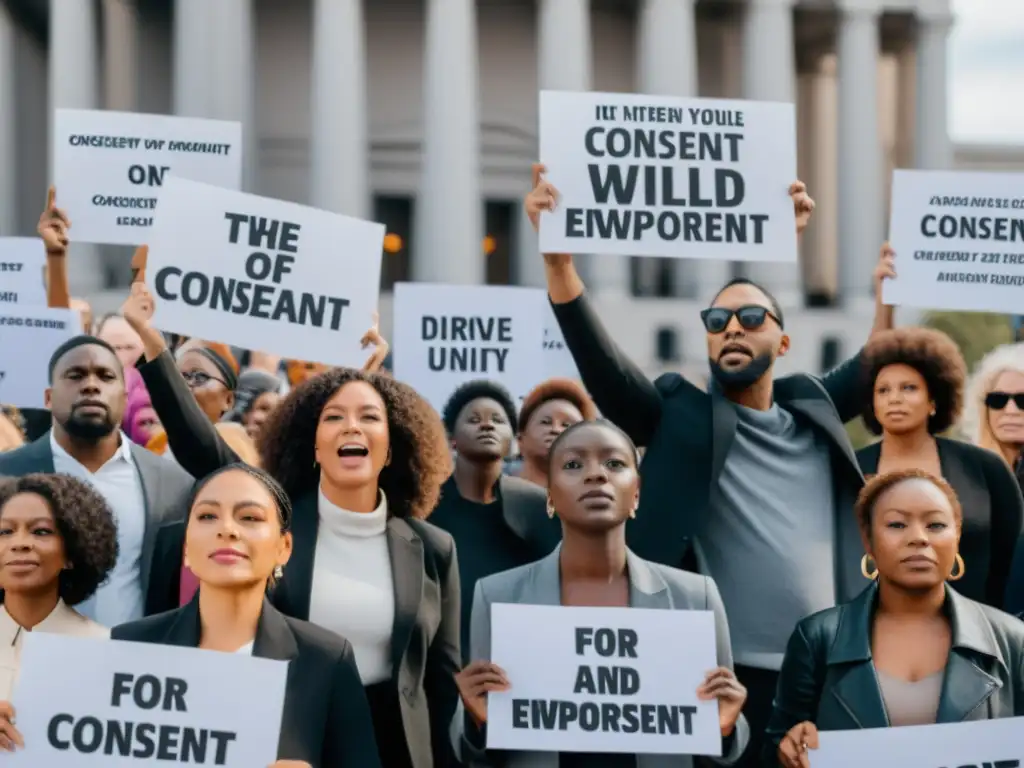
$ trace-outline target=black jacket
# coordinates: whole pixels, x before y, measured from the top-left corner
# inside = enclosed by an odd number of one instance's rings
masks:
[[[962,441],[936,437],[942,475],[956,492],[963,510],[963,526],[959,549],[966,566],[965,575],[955,583],[957,591],[969,598],[1002,609],[1015,550],[1020,539],[1024,520],[1024,501],[1015,477],[1002,459],[990,451]],[[856,452],[857,457],[865,476],[878,473],[881,445],[879,441]]]
[[[335,634],[309,623],[284,616],[265,601],[253,649],[253,656],[289,662],[277,759],[304,760],[316,768],[381,768],[369,708],[350,644]],[[200,640],[200,617],[198,594],[190,603],[178,609],[116,627],[112,631],[111,639],[197,648]]]
[[[608,335],[585,294],[570,303],[553,305],[554,313],[586,387],[604,416],[622,428],[638,446],[647,447],[641,467],[641,503],[635,519],[627,527],[627,542],[632,551],[644,559],[674,567],[694,567],[686,558],[692,539],[700,536],[712,508],[710,503],[736,432],[736,414],[730,403],[714,388],[707,393],[677,374],[665,374],[652,383]],[[835,504],[836,558],[836,599],[848,600],[858,593],[863,583],[858,564],[864,551],[851,509],[864,480],[843,424],[861,414],[861,367],[859,354],[820,379],[807,374],[792,374],[774,381],[774,398],[778,404],[818,431],[830,446]]]
[[[814,722],[819,731],[887,727],[889,723],[872,661],[871,632],[878,585],[871,584],[852,602],[816,613],[800,622],[790,639],[780,673],[774,708],[767,730],[767,739],[763,758],[765,766],[777,766],[777,744],[794,725],[804,721]],[[945,670],[937,722],[946,723],[1024,716],[1024,623],[1009,615],[969,599],[947,586],[945,607],[952,623],[952,646]]]

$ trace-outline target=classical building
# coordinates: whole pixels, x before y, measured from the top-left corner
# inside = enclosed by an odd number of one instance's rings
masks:
[[[537,153],[537,90],[541,88],[792,101],[797,104],[799,171],[819,203],[797,265],[736,265],[706,261],[580,257],[589,284],[616,333],[651,371],[704,361],[697,309],[733,273],[748,274],[774,291],[787,307],[795,342],[792,364],[817,369],[855,347],[866,331],[871,270],[887,231],[888,179],[892,167],[1024,168],[1024,152],[998,148],[951,148],[947,130],[947,36],[953,20],[945,0],[0,0],[0,234],[31,234],[48,179],[48,123],[54,107],[100,108],[241,120],[245,127],[245,186],[248,191],[384,221],[389,228],[381,313],[387,331],[391,285],[400,280],[539,284],[542,276],[536,244],[519,206]],[[126,249],[75,246],[70,262],[73,291],[105,308],[116,306],[128,277]]]

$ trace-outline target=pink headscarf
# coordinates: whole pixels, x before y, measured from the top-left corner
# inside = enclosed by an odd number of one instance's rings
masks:
[[[127,368],[125,372],[127,403],[122,421],[122,429],[134,443],[145,446],[152,434],[153,428],[151,424],[146,424],[145,421],[158,421],[148,392],[143,381],[141,374],[133,368]]]

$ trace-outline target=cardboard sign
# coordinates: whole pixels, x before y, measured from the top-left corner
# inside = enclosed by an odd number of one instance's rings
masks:
[[[45,409],[45,391],[49,385],[48,370],[50,356],[60,345],[82,332],[80,315],[76,311],[68,309],[51,309],[44,306],[25,306],[21,305],[6,307],[0,305],[0,402],[22,408]]]
[[[45,280],[45,268],[46,262],[44,246],[40,238],[0,238],[0,312],[14,305],[29,305],[46,306],[47,302]]]

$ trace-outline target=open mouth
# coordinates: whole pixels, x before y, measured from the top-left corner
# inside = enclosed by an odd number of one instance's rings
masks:
[[[368,448],[365,446],[353,443],[349,443],[342,446],[338,450],[338,456],[343,458],[360,457],[364,457],[368,456]]]

